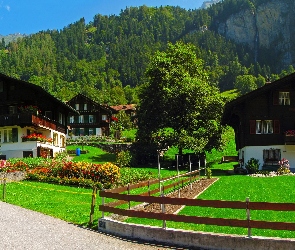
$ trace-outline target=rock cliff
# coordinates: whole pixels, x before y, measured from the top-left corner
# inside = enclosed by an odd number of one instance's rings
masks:
[[[251,10],[250,8],[231,15],[226,21],[218,25],[218,33],[238,43],[247,45],[252,49],[257,57],[260,48],[275,50],[276,54],[279,58],[274,58],[274,60],[280,59],[284,67],[285,65],[295,64],[295,44],[294,39],[295,31],[294,27],[295,23],[295,1],[287,0],[272,0],[264,4],[262,4]]]

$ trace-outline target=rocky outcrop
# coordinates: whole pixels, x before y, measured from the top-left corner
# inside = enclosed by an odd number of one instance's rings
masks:
[[[273,0],[259,6],[254,10],[248,9],[232,15],[224,22],[219,24],[218,29],[218,33],[238,43],[247,45],[254,50],[259,50],[259,48],[273,49],[277,51],[284,65],[289,65],[295,62],[295,53],[294,46],[295,44],[292,40],[295,34],[294,26],[295,22],[295,2],[288,0]]]

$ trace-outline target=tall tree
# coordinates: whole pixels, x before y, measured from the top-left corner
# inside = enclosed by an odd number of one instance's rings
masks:
[[[204,69],[203,61],[196,56],[196,47],[190,44],[186,44],[178,42],[174,45],[169,43],[166,52],[157,52],[151,61],[146,73],[149,80],[142,89],[140,96],[141,101],[138,112],[138,134],[137,134],[139,145],[153,144],[160,149],[164,147],[173,145],[178,147],[181,154],[181,149],[191,149],[197,152],[202,152],[205,150],[209,150],[220,145],[222,128],[220,122],[222,112],[224,104],[217,88],[210,85],[208,81],[208,76]]]

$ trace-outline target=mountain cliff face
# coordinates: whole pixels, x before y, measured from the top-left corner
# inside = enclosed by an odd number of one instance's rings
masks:
[[[295,2],[288,0],[273,0],[258,6],[251,9],[249,8],[238,13],[231,15],[226,21],[219,24],[218,27],[218,33],[229,39],[234,40],[235,42],[248,45],[255,53],[255,60],[259,56],[259,52],[261,49],[272,50],[278,58],[272,58],[276,60],[280,59],[283,65],[295,64],[295,44],[294,39],[295,31],[294,27],[295,23]]]

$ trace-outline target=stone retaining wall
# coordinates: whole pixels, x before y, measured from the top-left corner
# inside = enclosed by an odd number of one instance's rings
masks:
[[[170,244],[176,246],[195,249],[196,248],[216,250],[230,250],[234,249],[245,250],[280,250],[295,249],[295,239],[264,237],[248,237],[240,235],[231,235],[184,230],[176,229],[162,228],[151,226],[146,226],[116,221],[106,217],[99,220],[98,230],[102,232],[132,239],[138,239],[150,242],[154,242]]]
[[[4,180],[5,177],[6,179],[7,184],[9,182],[15,182],[24,180],[26,177],[26,173],[23,171],[17,171],[15,172],[10,172],[6,174],[6,177],[5,174],[6,173],[0,172],[0,184],[3,184]]]

